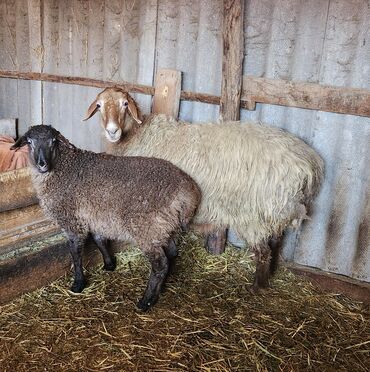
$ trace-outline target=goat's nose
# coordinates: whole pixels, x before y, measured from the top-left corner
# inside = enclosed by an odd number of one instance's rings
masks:
[[[40,167],[44,167],[46,164],[41,158],[38,163]]]
[[[115,129],[111,129],[108,131],[112,134],[115,134],[118,130],[118,128],[113,128]]]

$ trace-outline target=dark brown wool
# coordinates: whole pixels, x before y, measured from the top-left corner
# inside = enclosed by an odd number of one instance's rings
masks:
[[[141,309],[146,310],[157,301],[160,291],[169,269],[169,265],[177,253],[175,242],[176,235],[181,229],[188,226],[201,199],[199,188],[191,177],[169,162],[161,159],[140,157],[118,157],[81,150],[72,145],[54,128],[42,125],[29,128],[28,132],[17,141],[13,148],[29,145],[29,155],[33,170],[33,181],[41,204],[47,215],[57,222],[68,236],[75,269],[75,278],[72,291],[81,292],[86,284],[82,268],[81,251],[90,232],[103,255],[105,269],[114,270],[116,261],[110,255],[106,247],[107,239],[128,241],[138,245],[151,262],[152,270],[146,292],[138,305]]]

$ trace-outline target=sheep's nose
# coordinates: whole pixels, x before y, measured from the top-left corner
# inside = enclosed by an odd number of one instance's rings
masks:
[[[109,130],[109,133],[112,134],[116,134],[116,133],[118,130],[118,128],[113,129]]]

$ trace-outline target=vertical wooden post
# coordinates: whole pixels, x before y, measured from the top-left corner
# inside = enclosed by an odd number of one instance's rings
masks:
[[[43,27],[43,12],[44,0],[29,0],[27,1],[29,13],[29,31],[30,65],[30,69],[41,73],[43,72],[44,64]],[[38,123],[39,124],[43,123],[43,81],[30,82],[31,92],[31,98],[32,102],[31,107],[31,115],[30,122],[34,124]],[[26,128],[23,123],[23,132]]]
[[[244,13],[244,0],[224,0],[223,4],[224,6],[223,12],[224,16],[223,23],[223,49],[222,72],[221,100],[220,103],[220,118],[222,121],[231,120],[239,120],[240,116],[240,102],[242,90],[242,76],[244,52],[244,31],[243,27]],[[206,245],[209,252],[213,254],[219,254],[224,252],[227,238],[227,230],[220,229],[215,231],[207,237]]]
[[[223,40],[222,82],[221,94],[220,113],[221,120],[239,120],[240,114],[240,102],[242,90],[242,74],[244,54],[244,31],[243,27],[244,13],[244,0],[224,0]]]
[[[176,70],[164,69],[160,69],[157,73],[155,81],[155,91],[153,101],[153,107],[152,112],[156,114],[160,113],[168,115],[178,119],[180,101],[181,87],[181,72]]]

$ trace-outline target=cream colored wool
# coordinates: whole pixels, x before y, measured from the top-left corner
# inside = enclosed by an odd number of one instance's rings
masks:
[[[190,175],[200,187],[202,192],[202,200],[195,218],[195,224],[211,224],[215,227],[230,227],[248,244],[255,247],[267,241],[271,236],[280,236],[283,230],[290,225],[296,227],[306,218],[306,207],[318,190],[323,178],[323,161],[315,151],[301,140],[282,130],[254,123],[226,122],[222,124],[208,123],[190,124],[177,121],[164,115],[151,115],[140,125],[133,122],[132,118],[126,115],[123,136],[119,144],[108,144],[108,153],[130,156],[136,155],[157,157],[168,160]]]

